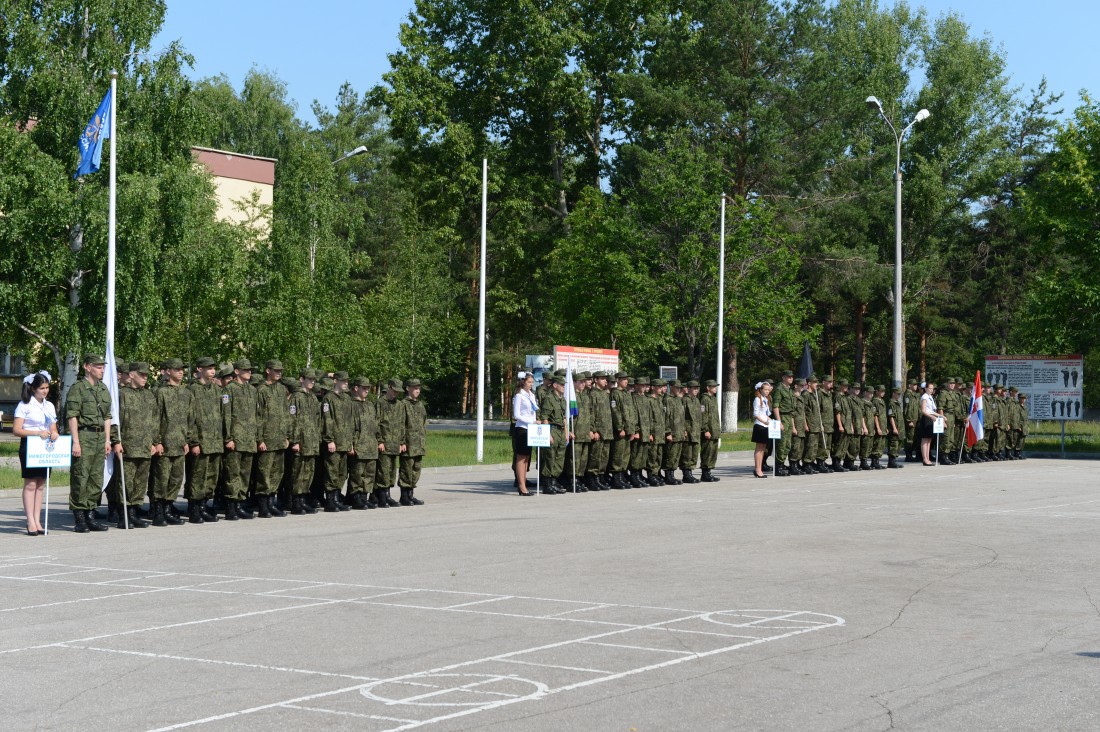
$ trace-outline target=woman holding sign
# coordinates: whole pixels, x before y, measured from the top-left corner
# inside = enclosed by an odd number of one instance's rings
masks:
[[[753,402],[753,415],[754,419],[752,439],[755,444],[754,459],[754,475],[758,478],[766,478],[767,476],[763,471],[763,463],[767,449],[768,435],[768,427],[771,421],[771,410],[768,398],[772,390],[772,385],[767,382],[758,382],[755,386],[755,396]]]
[[[52,403],[46,400],[50,386],[49,374],[44,371],[23,378],[21,402],[16,406],[13,428],[14,435],[21,438],[19,450],[21,473],[24,480],[23,502],[27,523],[27,536],[36,536],[45,534],[40,523],[44,487],[48,468],[27,468],[26,459],[28,438],[40,437],[49,440],[58,440],[56,411]]]
[[[930,466],[936,465],[930,459],[930,448],[934,432],[934,426],[935,420],[944,416],[943,412],[937,408],[933,395],[935,385],[929,381],[925,386],[925,392],[920,399],[921,418],[918,429],[918,434],[921,439],[921,452],[924,466]]]
[[[528,471],[532,451],[528,443],[528,426],[536,421],[537,401],[532,391],[534,379],[531,373],[522,373],[513,400],[512,411],[514,422],[512,438],[514,457],[513,465],[519,495],[525,496],[534,495],[526,489],[526,475]]]

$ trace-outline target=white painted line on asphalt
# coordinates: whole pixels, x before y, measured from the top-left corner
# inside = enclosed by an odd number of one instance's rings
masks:
[[[713,632],[673,628],[666,628],[666,630],[670,632],[694,634],[721,637],[744,639],[757,639],[759,636],[751,636],[730,634]]]
[[[117,649],[63,643],[56,646],[62,648],[92,651],[113,654],[135,656],[157,659],[247,668],[258,670],[284,672],[297,674],[341,678],[368,682],[377,680],[376,677],[369,677],[286,667],[211,659]]]
[[[525,665],[539,667],[553,668],[557,669],[575,671],[587,673],[603,674],[614,673],[606,670],[584,668],[532,662],[519,660],[518,659],[503,659],[499,662]]]
[[[500,597],[495,597],[458,604],[439,608],[441,610],[451,610],[464,607],[486,603],[497,602],[502,600],[513,599],[511,596],[498,596]]]
[[[96,569],[80,569],[78,570],[72,570],[47,574],[29,576],[18,578],[20,579],[29,580],[42,579],[52,577],[100,571]],[[123,579],[132,579],[128,577]]]
[[[681,654],[688,655],[695,655],[694,652],[647,647],[622,644],[604,643],[600,642],[584,641],[584,645],[602,646],[607,647],[628,649],[652,652]]]
[[[414,723],[418,721],[392,717],[364,714],[335,710],[291,704],[281,704],[280,707],[284,708],[352,717],[380,721],[385,721],[403,723]]]
[[[607,604],[595,604],[588,607],[577,608],[548,615],[536,616],[538,617],[547,619],[556,618],[569,614],[583,612],[611,607],[615,605]]]
[[[167,591],[174,588],[158,588],[133,592],[121,593],[62,601],[17,607],[0,609],[0,613],[44,608],[62,605],[111,599],[113,598],[128,597],[137,595],[150,594]]]

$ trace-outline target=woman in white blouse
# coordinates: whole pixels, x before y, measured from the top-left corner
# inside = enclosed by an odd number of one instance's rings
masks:
[[[535,422],[538,405],[532,390],[534,379],[531,373],[522,373],[513,398],[512,412],[514,421],[512,438],[514,455],[513,466],[519,495],[524,496],[535,495],[526,488],[526,475],[530,465],[531,449],[528,445],[528,426]]]
[[[924,466],[936,465],[930,459],[930,448],[934,432],[934,420],[944,416],[943,410],[938,409],[933,396],[934,384],[930,382],[925,385],[925,393],[921,395],[920,401],[921,419],[918,429],[921,440],[921,452]]]
[[[767,449],[768,435],[768,427],[770,423],[772,413],[769,400],[769,396],[772,390],[772,384],[765,382],[758,382],[755,386],[755,396],[753,402],[753,428],[752,439],[755,444],[754,459],[754,475],[758,478],[766,478],[767,476],[763,471],[763,463]]]
[[[13,428],[14,435],[21,438],[19,452],[21,471],[24,481],[23,502],[27,523],[27,536],[36,536],[45,534],[39,521],[41,516],[43,491],[47,472],[46,468],[27,468],[26,463],[27,443],[29,438],[44,438],[48,440],[58,440],[58,434],[56,413],[53,404],[46,400],[50,386],[49,374],[43,371],[24,378],[21,402],[16,406]]]

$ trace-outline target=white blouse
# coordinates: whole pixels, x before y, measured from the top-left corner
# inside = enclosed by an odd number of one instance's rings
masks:
[[[763,426],[767,426],[770,422],[771,409],[767,398],[760,396],[753,399],[753,410],[754,420]]]
[[[30,432],[35,432],[46,430],[57,421],[55,409],[50,401],[44,400],[40,404],[33,396],[28,403],[19,402],[14,413],[16,419],[23,419],[23,429]]]
[[[521,389],[514,395],[513,402],[513,415],[515,422],[517,428],[526,429],[536,421],[537,403],[534,395],[529,391]]]
[[[922,412],[925,416],[934,417],[938,416],[936,404],[932,395],[926,393],[921,396],[921,408]]]

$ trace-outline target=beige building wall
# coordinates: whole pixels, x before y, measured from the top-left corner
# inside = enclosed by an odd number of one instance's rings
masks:
[[[261,239],[270,235],[272,216],[274,175],[277,160],[194,146],[192,153],[197,165],[202,165],[212,176],[218,200],[218,216],[221,220],[239,224],[251,224]]]

